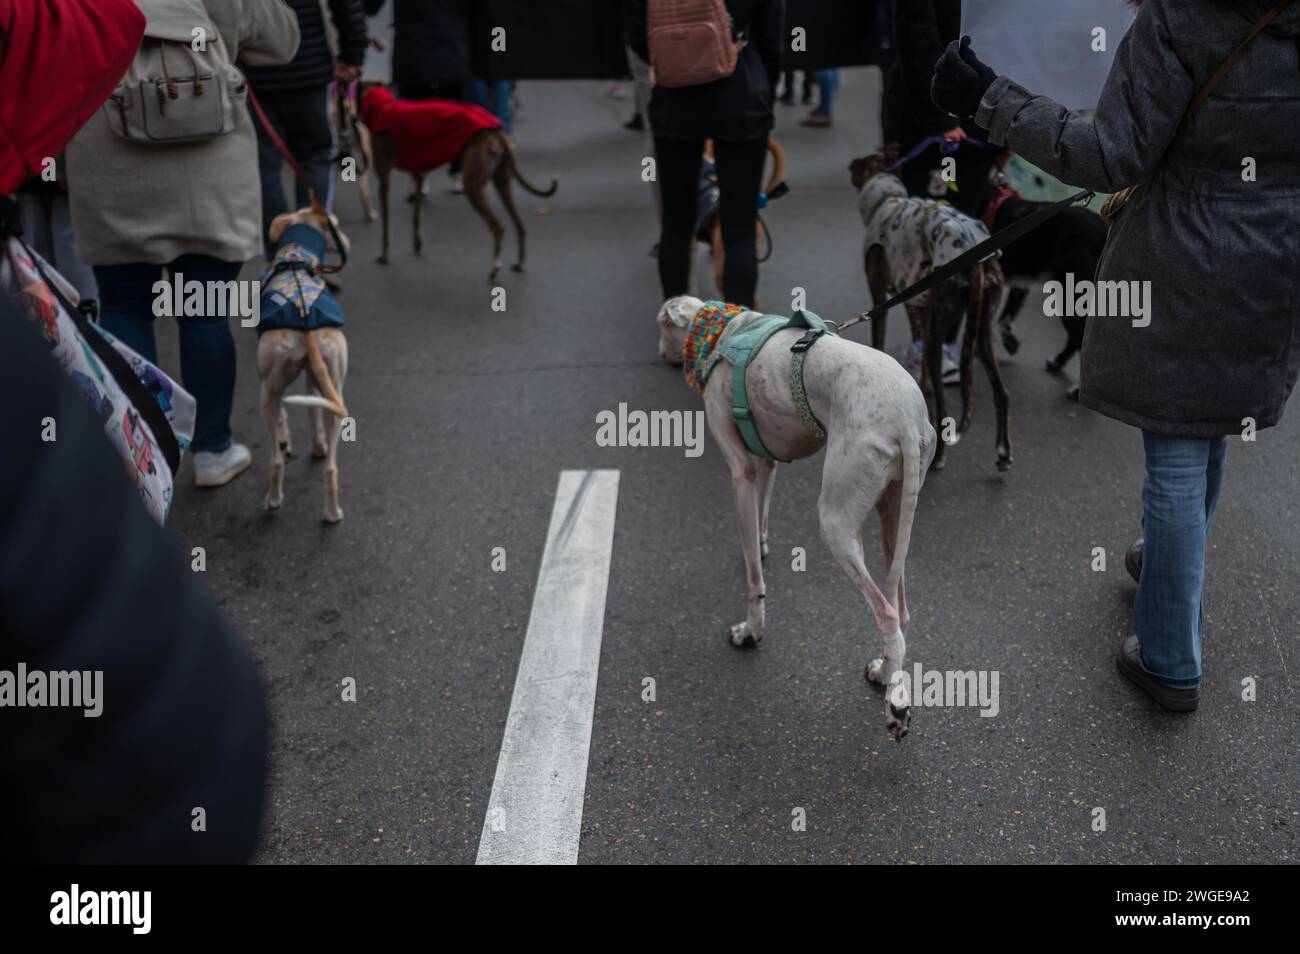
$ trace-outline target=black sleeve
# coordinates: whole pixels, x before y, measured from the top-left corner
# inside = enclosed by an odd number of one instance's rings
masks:
[[[341,62],[358,66],[363,63],[367,44],[367,34],[366,11],[361,0],[330,0],[331,18],[338,34],[338,58]]]
[[[914,112],[914,117],[928,136],[959,126],[959,121],[948,115],[933,103],[930,91],[935,66],[952,38],[945,39],[942,35],[936,6],[937,0],[905,0],[894,5],[896,21],[895,32],[898,42],[896,53],[901,67],[901,78],[906,87],[908,104]]]
[[[646,0],[624,0],[623,7],[623,19],[624,31],[627,43],[644,62],[650,62],[647,31],[647,15]]]
[[[766,71],[769,83],[774,91],[779,80],[785,32],[785,0],[760,0],[759,5],[755,8],[750,33],[751,41],[755,44]]]
[[[5,451],[0,472],[0,670],[16,675],[21,662],[31,671],[102,671],[101,714],[87,719],[82,708],[0,708],[0,817],[5,818],[0,858],[9,863],[236,863],[250,860],[257,844],[265,785],[268,732],[264,692],[251,655],[224,622],[177,538],[154,523],[89,406],[49,357],[46,345],[9,296],[0,292],[0,350],[6,368],[0,378],[0,445]],[[206,812],[206,831],[191,830],[195,807]],[[42,441],[42,421],[53,420],[55,441]]]

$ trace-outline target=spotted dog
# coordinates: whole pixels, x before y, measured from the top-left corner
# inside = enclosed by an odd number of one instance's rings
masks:
[[[931,407],[931,423],[953,444],[968,427],[973,415],[973,358],[976,350],[992,385],[997,416],[997,468],[1005,472],[1012,463],[1008,421],[1009,396],[1001,376],[992,342],[994,320],[1001,303],[1004,281],[999,263],[991,258],[905,303],[914,341],[921,340],[924,352],[921,387]],[[909,197],[901,179],[886,171],[898,157],[889,152],[857,158],[849,166],[852,184],[858,192],[859,210],[867,232],[864,247],[865,270],[873,302],[883,302],[990,236],[984,224],[939,201]],[[965,317],[966,321],[961,360],[962,417],[954,433],[945,432],[946,407],[942,384],[942,343]],[[872,346],[879,350],[884,348],[886,323],[883,315],[873,321]],[[944,441],[940,442],[932,465],[939,470],[944,464]]]
[[[924,398],[912,377],[891,356],[825,331],[825,324],[809,313],[782,320],[730,305],[681,296],[666,300],[658,314],[660,357],[685,369],[688,383],[702,391],[707,422],[730,471],[740,524],[747,581],[747,618],[729,629],[730,642],[735,646],[756,645],[764,635],[766,590],[761,559],[767,552],[768,513],[777,462],[809,457],[825,447],[819,514],[822,538],[867,603],[884,644],[883,655],[867,665],[866,677],[886,686],[885,727],[898,740],[909,731],[910,695],[902,670],[909,617],[904,592],[904,570],[919,493],[939,441],[928,420]],[[861,526],[873,508],[878,512],[887,577],[883,593],[872,578],[864,561]]]

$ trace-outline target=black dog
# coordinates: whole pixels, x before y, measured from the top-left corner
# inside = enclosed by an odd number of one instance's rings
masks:
[[[1048,272],[1052,280],[1064,282],[1066,273],[1073,273],[1077,281],[1094,277],[1108,230],[1098,215],[1084,208],[1070,207],[1057,214],[1033,232],[1003,249],[1000,262],[1006,277],[1036,280]],[[992,223],[987,211],[985,221],[996,234],[1047,204],[1023,199],[1008,189],[995,199],[996,207],[990,207]],[[1047,363],[1048,370],[1059,374],[1082,346],[1085,318],[1062,316],[1068,339],[1064,349]],[[1007,304],[999,320],[1005,348],[1013,354],[1019,345],[1009,328],[1027,297],[1026,288],[1011,286]]]

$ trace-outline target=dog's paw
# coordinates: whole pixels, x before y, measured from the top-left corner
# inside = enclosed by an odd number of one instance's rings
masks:
[[[322,441],[319,443],[312,442],[311,457],[315,460],[320,460],[325,459],[328,455],[328,449],[325,443]]]
[[[769,554],[769,546],[767,541],[765,538],[760,540],[760,554],[761,560],[765,561]]]
[[[338,524],[343,518],[343,510],[339,507],[331,508],[327,506],[323,513],[322,520],[327,524]]]
[[[387,255],[381,254],[375,260],[377,264],[384,265],[388,265],[389,261]]]
[[[264,499],[264,510],[267,512],[272,512],[279,509],[282,505],[283,499],[283,495],[275,495],[268,493]]]
[[[999,449],[998,451],[996,467],[999,472],[1005,472],[1010,470],[1013,458],[1009,450]]]
[[[511,266],[511,270],[517,273],[521,273],[524,272],[524,266],[520,263],[516,263]]]
[[[879,657],[871,660],[865,668],[864,675],[867,680],[879,684],[883,684],[882,672],[884,671],[885,662],[883,658]]]
[[[892,702],[886,701],[886,729],[896,742],[900,742],[908,733],[910,726],[910,706],[897,707]]]
[[[905,675],[899,671],[893,678],[886,694],[885,705],[885,716],[886,728],[897,743],[907,734],[910,724],[910,698]]]
[[[745,621],[729,627],[729,639],[732,645],[737,647],[756,646],[761,640],[761,635],[756,635],[751,631],[749,623]]]

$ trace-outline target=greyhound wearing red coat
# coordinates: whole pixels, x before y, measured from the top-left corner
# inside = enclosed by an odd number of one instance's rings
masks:
[[[490,180],[515,226],[518,242],[518,259],[511,269],[523,272],[525,230],[511,194],[511,177],[534,196],[549,197],[555,193],[558,183],[553,179],[549,188],[542,191],[528,182],[518,169],[513,141],[495,117],[475,105],[446,100],[397,101],[388,90],[373,82],[361,83],[361,119],[368,130],[379,187],[383,234],[379,263],[387,265],[389,246],[389,201],[391,173],[394,168],[411,173],[415,182],[413,221],[415,253],[419,255],[423,246],[423,179],[430,171],[459,157],[464,191],[471,205],[486,222],[493,236],[494,249],[489,281],[494,283],[500,269],[504,228],[492,212],[485,195]]]

